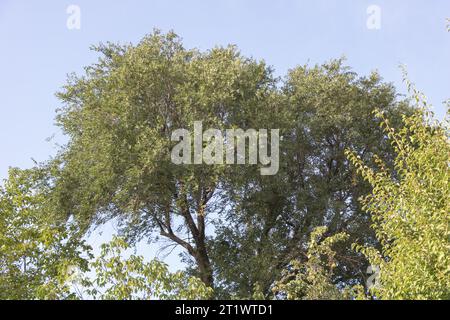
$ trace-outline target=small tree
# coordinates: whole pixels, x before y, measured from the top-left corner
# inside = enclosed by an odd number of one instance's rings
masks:
[[[377,265],[380,269],[380,285],[370,288],[370,294],[379,299],[450,299],[450,233],[449,229],[450,217],[450,207],[449,168],[450,160],[449,129],[447,121],[440,123],[432,120],[432,113],[428,111],[426,100],[408,82],[408,87],[414,91],[414,98],[419,107],[414,114],[403,118],[404,128],[398,131],[393,129],[389,121],[381,112],[376,115],[383,119],[382,125],[397,154],[394,170],[388,170],[381,160],[377,159],[379,170],[374,170],[365,165],[361,159],[350,151],[347,155],[358,171],[373,187],[372,193],[362,199],[364,209],[372,214],[373,227],[383,249],[379,251],[367,246],[357,246],[358,249],[366,255],[372,265]]]
[[[87,295],[83,297],[82,290],[78,289],[79,298],[116,300],[163,299],[186,299],[191,300],[206,299],[212,296],[212,289],[207,287],[200,279],[194,277],[190,277],[184,272],[179,271],[174,273],[170,272],[166,264],[157,260],[146,262],[143,257],[132,254],[127,258],[123,257],[123,252],[130,248],[126,241],[115,236],[112,241],[101,246],[101,255],[91,263],[91,271],[94,272],[94,276],[87,274],[81,276],[79,282]]]
[[[66,283],[67,279],[70,275],[70,269],[75,266],[79,269],[87,270],[87,254],[88,246],[76,236],[71,227],[66,225],[57,225],[49,222],[47,194],[45,185],[38,171],[28,170],[10,169],[9,177],[0,188],[0,299],[67,299],[75,297]]]
[[[0,299],[112,299],[116,300],[133,299],[202,299],[211,296],[212,289],[207,288],[200,279],[189,277],[183,272],[170,273],[166,264],[155,260],[147,263],[141,256],[132,255],[127,259],[122,259],[122,252],[130,247],[121,238],[114,238],[112,242],[102,245],[101,255],[91,262],[91,248],[80,238],[74,225],[70,223],[55,224],[51,216],[52,206],[47,194],[52,184],[41,175],[42,171],[33,169],[29,170],[10,169],[8,178],[0,189]]]

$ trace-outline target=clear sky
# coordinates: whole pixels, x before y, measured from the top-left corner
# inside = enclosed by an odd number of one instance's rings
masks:
[[[386,81],[393,81],[400,92],[406,92],[398,66],[401,62],[407,66],[411,80],[427,95],[438,117],[442,118],[445,112],[442,102],[450,97],[450,34],[446,29],[446,17],[450,17],[450,0],[444,0],[291,0],[268,1],[264,0],[153,0],[148,1],[74,0],[70,1],[42,0],[38,1],[0,0],[0,179],[6,177],[8,166],[31,167],[33,158],[41,162],[56,153],[55,143],[65,141],[54,125],[55,109],[60,105],[53,94],[64,84],[67,72],[82,72],[82,67],[95,61],[95,54],[89,50],[89,46],[104,41],[136,42],[156,27],[166,31],[172,29],[184,39],[185,46],[207,49],[215,45],[235,44],[246,54],[265,61],[274,67],[278,75],[284,75],[288,69],[300,64],[319,63],[346,55],[348,64],[361,75],[377,68]],[[66,11],[69,5],[77,5],[81,11],[80,29],[68,29],[66,22],[70,15]],[[374,15],[366,13],[370,5],[376,5],[380,10],[380,29],[369,29],[366,22]],[[51,135],[57,135],[52,142],[45,141]]]

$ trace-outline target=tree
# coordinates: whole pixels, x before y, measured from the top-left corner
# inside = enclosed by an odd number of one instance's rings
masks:
[[[358,238],[376,246],[376,240],[370,228],[370,216],[362,210],[358,198],[370,191],[368,184],[359,179],[345,155],[346,148],[351,148],[370,164],[373,154],[379,154],[389,165],[395,155],[379,125],[379,121],[371,112],[378,107],[391,116],[395,125],[400,125],[400,113],[411,113],[407,102],[397,100],[395,91],[391,84],[384,83],[376,72],[367,77],[360,77],[343,64],[343,60],[334,60],[322,65],[297,67],[290,71],[281,91],[274,93],[266,101],[267,105],[277,105],[276,118],[270,113],[264,116],[255,115],[259,124],[280,126],[283,139],[281,143],[280,169],[276,176],[264,177],[240,171],[228,186],[232,210],[225,212],[216,226],[216,238],[211,242],[213,262],[225,296],[251,297],[255,284],[259,284],[266,297],[271,297],[273,284],[294,259],[304,263],[311,232],[318,226],[327,226],[326,236],[342,232],[349,233],[349,240],[337,243],[339,263],[333,273],[332,282],[365,283],[361,271],[366,269],[367,262],[362,255],[352,252],[349,245]]]
[[[408,107],[405,103],[397,101],[394,88],[374,73],[367,77],[359,77],[337,60],[314,68],[299,67],[291,71],[282,88],[264,62],[242,56],[235,47],[215,48],[205,52],[185,49],[175,33],[162,34],[156,31],[134,46],[109,44],[94,47],[101,55],[98,62],[86,68],[86,75],[70,77],[66,86],[58,95],[63,104],[56,121],[69,138],[69,142],[48,165],[56,173],[52,197],[53,204],[62,219],[72,217],[85,230],[111,219],[119,221],[121,234],[131,243],[144,239],[150,241],[169,240],[168,246],[181,246],[185,251],[184,260],[188,262],[190,275],[199,277],[207,287],[216,287],[216,295],[224,297],[252,297],[257,284],[268,298],[271,294],[271,287],[285,266],[305,249],[311,232],[317,226],[327,224],[330,232],[348,231],[351,236],[364,234],[368,241],[376,242],[368,231],[369,220],[356,200],[368,187],[354,176],[344,153],[345,148],[354,147],[366,160],[375,152],[382,154],[388,162],[393,153],[371,112],[376,107],[385,110],[395,118]],[[191,131],[195,120],[202,120],[204,128],[280,129],[283,137],[279,172],[273,176],[261,176],[257,165],[177,165],[171,162],[171,132],[182,127]],[[342,269],[336,272],[337,281],[353,278],[366,260],[341,262]]]
[[[281,279],[276,282],[273,290],[276,296],[292,300],[319,300],[323,299],[328,300],[335,300],[350,299],[349,291],[339,290],[333,280],[333,273],[337,266],[336,252],[332,248],[335,244],[348,238],[347,234],[341,233],[321,239],[326,231],[326,227],[317,227],[311,234],[310,242],[307,250],[305,263],[298,260],[293,260]]]
[[[393,128],[389,118],[379,111],[377,116],[383,119],[382,126],[397,154],[394,163],[394,169],[390,171],[380,159],[376,158],[379,170],[370,169],[358,156],[351,152],[347,154],[360,173],[371,185],[373,191],[362,199],[364,209],[371,213],[375,232],[382,246],[381,251],[364,244],[356,247],[366,255],[371,264],[380,267],[379,281],[381,285],[372,287],[369,293],[379,299],[450,299],[450,214],[449,163],[450,159],[449,128],[447,120],[442,123],[433,120],[433,115],[429,110],[425,99],[408,81],[408,88],[414,92],[413,96],[418,106],[413,116],[403,116],[404,127],[400,130]]]
[[[132,255],[123,260],[122,253],[129,248],[126,242],[116,237],[109,243],[103,244],[100,256],[93,260],[91,249],[79,236],[72,223],[56,225],[49,215],[52,207],[48,197],[49,185],[46,178],[39,169],[23,170],[11,169],[8,178],[0,189],[0,299],[123,299],[204,299],[211,296],[211,289],[206,287],[199,279],[188,276],[183,272],[170,273],[166,264],[155,260],[146,263],[142,256]]]
[[[207,298],[213,287],[216,298],[273,298],[347,298],[342,288],[364,283],[360,271],[370,264],[381,265],[382,287],[370,289],[370,294],[380,298],[448,298],[448,205],[448,125],[432,124],[424,108],[413,112],[409,101],[399,100],[392,84],[384,83],[376,71],[365,77],[358,76],[339,59],[321,65],[295,67],[283,80],[274,78],[272,70],[264,62],[245,57],[234,46],[216,47],[205,52],[185,49],[178,35],[156,31],[136,45],[102,44],[94,48],[100,55],[98,62],[85,68],[85,74],[70,76],[66,86],[58,95],[63,105],[58,111],[57,122],[69,139],[56,158],[34,170],[12,170],[0,193],[0,298],[80,298],[70,287],[71,269],[95,270],[97,277],[83,277],[82,282],[89,296],[100,299],[165,298]],[[261,165],[177,165],[171,161],[171,135],[175,129],[191,129],[197,120],[202,120],[204,128],[281,129],[280,169],[275,176],[261,176]],[[184,249],[183,259],[190,265],[186,272],[170,273],[166,265],[158,261],[145,262],[143,257],[133,255],[124,260],[121,252],[140,240],[157,241],[168,240],[167,247],[180,246]],[[88,230],[112,219],[119,221],[121,238],[103,246],[102,255],[89,266],[89,249],[81,239]],[[348,244],[357,240],[363,244],[359,253],[351,251]]]
[[[120,222],[122,234],[130,241],[167,239],[174,245],[182,246],[196,265],[196,273],[208,287],[213,286],[213,272],[207,245],[206,227],[210,216],[222,207],[217,200],[226,168],[222,166],[196,165],[182,166],[172,163],[170,157],[172,130],[181,128],[192,129],[194,120],[202,120],[205,128],[228,128],[237,123],[243,123],[258,111],[259,103],[266,95],[273,83],[271,72],[265,64],[241,56],[235,47],[215,48],[204,53],[184,49],[179,38],[174,33],[162,34],[156,31],[135,46],[107,44],[94,48],[102,54],[98,63],[86,68],[86,75],[80,77],[72,76],[62,92],[58,95],[64,105],[57,116],[57,122],[71,140],[49,166],[59,168],[53,195],[58,210],[64,218],[73,217],[84,229],[114,218]]]
[[[0,299],[34,299],[38,298],[55,299],[63,298],[69,299],[74,297],[69,286],[66,285],[66,281],[70,275],[69,269],[76,267],[82,270],[87,270],[88,247],[84,242],[74,235],[74,230],[69,226],[58,225],[50,222],[48,215],[50,211],[47,199],[48,191],[39,173],[33,170],[10,169],[8,178],[0,189]]]
[[[376,299],[450,299],[450,262],[448,254],[450,247],[449,227],[450,223],[449,170],[450,150],[448,121],[441,122],[434,120],[432,112],[428,111],[426,100],[407,80],[409,90],[413,92],[416,108],[412,114],[403,116],[403,126],[395,129],[387,115],[377,110],[373,113],[382,120],[380,124],[396,153],[393,168],[389,167],[375,154],[374,161],[379,168],[372,168],[353,151],[347,149],[346,154],[358,171],[370,184],[372,188],[369,194],[360,198],[364,210],[371,214],[372,226],[381,247],[374,247],[369,243],[360,241],[352,246],[368,258],[373,270],[377,270],[375,282],[365,288],[361,285],[353,285],[333,282],[333,274],[339,263],[334,244],[345,239],[348,235],[341,233],[323,238],[327,228],[321,226],[313,232],[306,259],[302,261],[294,260],[284,272],[284,276],[276,284],[274,288],[277,295],[289,299],[333,299],[337,298]]]
[[[132,254],[127,258],[123,258],[123,252],[131,247],[121,238],[115,237],[112,241],[101,246],[101,254],[94,261],[90,263],[90,271],[95,275],[89,274],[81,275],[74,279],[75,285],[79,298],[83,298],[107,300],[144,300],[155,299],[172,300],[184,299],[193,300],[210,298],[212,295],[212,289],[206,287],[204,283],[198,278],[187,276],[184,272],[180,271],[173,273],[170,272],[167,265],[157,260],[146,262],[143,257]]]

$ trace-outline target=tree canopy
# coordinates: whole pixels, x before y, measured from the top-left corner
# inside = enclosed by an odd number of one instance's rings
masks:
[[[172,33],[166,34],[155,32],[135,46],[101,45],[96,48],[102,55],[99,62],[86,68],[86,75],[72,77],[59,96],[63,104],[56,120],[71,140],[56,160],[59,169],[55,192],[61,212],[88,226],[114,218],[120,221],[123,233],[130,241],[153,240],[163,236],[186,250],[185,260],[193,262],[191,270],[209,286],[220,285],[226,295],[252,296],[254,285],[259,283],[266,294],[270,295],[270,287],[282,268],[299,253],[313,228],[325,224],[330,225],[330,232],[346,230],[355,235],[368,228],[368,219],[361,209],[356,199],[367,190],[364,183],[356,181],[343,152],[350,147],[367,159],[375,152],[388,160],[393,154],[371,112],[377,107],[397,117],[406,107],[397,101],[393,85],[383,83],[376,72],[367,77],[359,77],[339,60],[311,68],[304,66],[291,70],[281,89],[270,68],[264,62],[245,57],[234,47],[217,47],[205,52],[184,49],[179,37]],[[259,176],[256,166],[199,165],[183,166],[173,164],[170,159],[171,131],[178,128],[192,129],[195,120],[201,120],[205,126],[221,130],[229,128],[280,128],[282,137],[281,167],[276,176]],[[214,225],[214,231],[207,234],[207,224]]]
[[[57,124],[69,139],[55,157],[31,170],[13,170],[0,191],[0,288],[7,288],[5,298],[82,298],[69,284],[74,279],[68,270],[75,267],[82,272],[95,271],[96,278],[82,277],[83,291],[88,297],[102,299],[173,298],[201,299],[206,298],[343,298],[356,297],[351,288],[357,288],[365,298],[371,295],[381,298],[448,298],[448,208],[448,128],[427,122],[417,102],[399,96],[392,84],[384,82],[377,72],[361,77],[340,59],[313,66],[297,65],[283,78],[274,77],[274,70],[263,61],[244,56],[235,46],[215,47],[209,50],[186,49],[175,32],[164,34],[156,30],[135,45],[106,43],[93,47],[100,57],[80,75],[72,74],[58,95],[61,105],[57,112]],[[275,175],[260,175],[261,164],[176,164],[171,161],[172,131],[182,128],[193,131],[194,121],[202,121],[204,129],[280,129],[279,169]],[[186,270],[172,274],[163,262],[134,255],[124,259],[121,252],[141,241],[158,243],[163,239],[169,247],[178,246],[183,249],[182,260],[187,266]],[[118,222],[120,237],[103,246],[102,254],[94,260],[83,237],[88,231],[111,220]],[[368,288],[364,269],[373,264],[380,265],[382,289]],[[352,242],[363,247],[353,251]],[[431,293],[433,285],[439,287],[438,293]]]
[[[376,154],[373,160],[378,164],[376,169],[370,167],[354,152],[347,150],[346,154],[357,170],[371,185],[371,192],[360,198],[364,210],[371,214],[372,226],[380,247],[375,247],[361,239],[353,244],[353,248],[364,255],[371,265],[369,270],[374,273],[374,279],[368,279],[367,286],[336,283],[331,282],[338,263],[334,246],[338,241],[348,238],[348,234],[340,233],[324,238],[326,227],[319,227],[312,234],[306,261],[293,260],[284,272],[284,276],[274,289],[277,293],[285,296],[289,299],[415,299],[450,299],[450,262],[449,258],[450,240],[449,234],[450,216],[449,160],[450,154],[448,121],[440,122],[435,120],[424,97],[408,81],[408,86],[411,90],[417,107],[413,114],[402,116],[404,125],[400,130],[393,127],[388,117],[379,111],[374,112],[376,116],[383,120],[381,125],[396,153],[393,167],[389,168]]]

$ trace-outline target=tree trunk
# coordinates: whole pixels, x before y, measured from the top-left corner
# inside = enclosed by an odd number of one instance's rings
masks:
[[[207,286],[212,288],[214,284],[213,281],[213,277],[211,264],[208,256],[206,248],[203,245],[199,248],[198,248],[197,252],[194,258],[195,258],[198,268],[200,278],[205,284]]]

